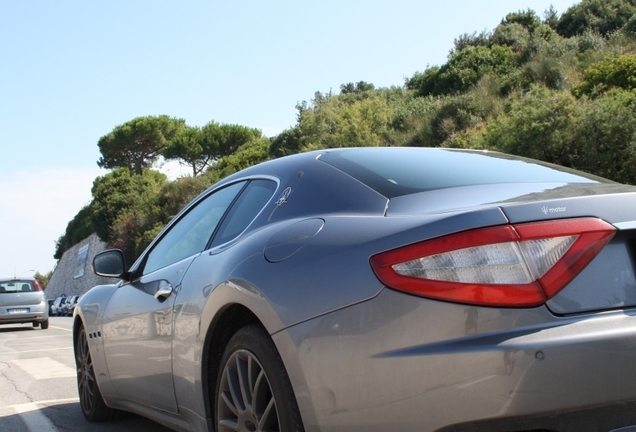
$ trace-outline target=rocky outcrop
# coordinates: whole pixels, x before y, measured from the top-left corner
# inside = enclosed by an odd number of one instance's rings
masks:
[[[94,256],[107,248],[105,243],[100,240],[95,233],[66,251],[58,263],[48,284],[45,291],[47,299],[54,299],[63,294],[68,296],[73,295],[81,295],[96,285],[116,283],[119,279],[106,278],[95,275],[92,270],[91,265]]]

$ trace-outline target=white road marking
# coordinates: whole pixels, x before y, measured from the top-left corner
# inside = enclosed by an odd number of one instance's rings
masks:
[[[79,402],[79,398],[69,398],[65,399],[49,400],[28,403],[9,406],[8,408],[20,416],[22,420],[26,425],[29,432],[52,431],[57,431],[57,430],[53,423],[42,413],[41,408],[46,406]]]
[[[27,428],[30,432],[49,431],[57,431],[55,425],[40,411],[40,407],[35,403],[26,403],[28,404],[14,405],[13,408],[16,414],[20,415],[22,421],[26,424]]]
[[[21,338],[17,337],[14,339],[9,340],[13,343],[29,343],[34,340],[37,339],[44,339],[61,338],[68,339],[69,337],[68,335],[60,334],[52,334],[52,335],[33,337],[25,338]]]
[[[34,378],[39,380],[40,379],[75,377],[76,375],[76,370],[52,359],[47,357],[42,358],[26,359],[13,360],[12,362]]]
[[[50,325],[49,328],[53,328],[61,330],[66,330],[64,331],[72,332],[73,330],[71,329],[55,326]]]
[[[74,402],[80,402],[78,397],[73,398],[55,399],[46,400],[42,400],[25,404],[19,404],[8,406],[8,408],[14,409],[23,405],[37,405],[39,410],[43,406],[48,406],[62,404],[66,404]]]
[[[19,354],[36,352],[53,351],[57,351],[69,349],[73,349],[73,347],[61,347],[59,348],[44,349],[34,350],[27,350],[23,351],[15,350],[11,353],[6,353],[9,354],[14,355]],[[0,353],[0,357],[2,354],[4,353]]]

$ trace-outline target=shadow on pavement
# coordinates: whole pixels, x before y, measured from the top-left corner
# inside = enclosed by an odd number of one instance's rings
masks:
[[[170,431],[170,429],[145,418],[129,413],[119,420],[97,423],[90,423],[84,417],[78,402],[54,405],[41,406],[40,409],[6,416],[1,418],[1,430],[20,432],[38,432],[42,430],[60,432],[127,432],[159,432]],[[54,429],[50,429],[50,424],[54,425]]]

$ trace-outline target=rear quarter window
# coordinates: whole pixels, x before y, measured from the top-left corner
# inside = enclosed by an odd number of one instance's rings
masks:
[[[272,197],[278,185],[274,181],[266,180],[252,180],[229,211],[221,225],[213,241],[213,247],[227,242],[235,238],[243,232],[259,214]]]

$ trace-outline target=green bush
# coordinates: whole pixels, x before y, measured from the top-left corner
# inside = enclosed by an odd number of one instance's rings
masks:
[[[573,160],[578,155],[572,143],[573,118],[577,115],[578,104],[570,92],[550,90],[543,86],[534,85],[529,93],[519,93],[511,100],[509,108],[486,126],[483,137],[484,147],[495,149],[508,153],[529,157],[566,166],[572,166]]]
[[[582,99],[581,108],[572,135],[572,140],[581,148],[575,168],[617,181],[636,185],[636,90],[627,91],[619,89],[613,89],[595,99]]]
[[[619,88],[629,90],[636,88],[636,55],[624,54],[626,55],[611,55],[594,64],[584,71],[583,76],[583,82],[573,90],[574,94],[578,96],[585,95],[597,95],[606,91],[611,88]]]

